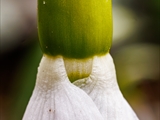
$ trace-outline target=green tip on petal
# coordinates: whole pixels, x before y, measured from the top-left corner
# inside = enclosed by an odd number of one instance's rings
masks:
[[[91,57],[95,55],[99,55],[106,54],[109,50],[111,46],[112,36],[112,17],[111,4],[111,0],[38,0],[38,22],[39,34],[40,44],[43,52],[46,54],[54,56],[58,55],[62,55],[69,58],[87,58]]]

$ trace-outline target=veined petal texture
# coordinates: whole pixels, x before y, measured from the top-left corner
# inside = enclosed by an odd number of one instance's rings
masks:
[[[104,56],[96,56],[93,58],[93,62],[92,71],[89,77],[75,81],[74,84],[76,85],[85,91],[92,99],[94,101],[105,120],[138,120],[137,116],[136,115],[128,103],[123,96],[121,92],[117,83],[116,75],[115,70],[114,64],[111,56],[109,55],[111,54],[107,54]]]
[[[104,120],[98,109],[93,101],[84,91],[72,84],[70,82],[67,76],[67,74],[64,66],[64,62],[62,56],[52,57],[47,56],[43,56],[38,71],[36,84],[32,95],[24,115],[23,120]]]

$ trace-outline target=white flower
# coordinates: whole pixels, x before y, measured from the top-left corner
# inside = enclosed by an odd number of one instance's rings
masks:
[[[84,66],[85,63],[88,67],[83,69],[91,70],[89,77],[82,79],[76,80],[73,85],[69,80],[67,74],[68,65],[64,65],[65,60],[62,56],[52,57],[45,55],[43,57],[38,70],[36,85],[24,115],[23,120],[138,120],[137,116],[124,98],[118,86],[116,76],[114,64],[111,55],[107,54],[103,56],[95,56],[91,59],[87,59],[90,61],[87,63],[78,61],[70,69],[68,73],[71,74],[72,70],[77,68],[73,67],[78,65],[78,73],[73,73],[74,78],[77,75],[83,76],[80,70],[87,66]],[[71,63],[67,61],[67,64],[71,64],[74,61],[76,62],[76,60],[71,60]]]
[[[138,120],[137,116],[136,115],[131,108],[127,102],[124,98],[118,86],[116,76],[114,64],[111,56],[109,55],[111,54],[107,54],[104,56],[96,56],[93,58],[93,62],[92,71],[89,77],[75,81],[74,84],[78,86],[86,92],[92,99],[95,103],[105,120]]]
[[[43,56],[38,72],[36,84],[32,95],[30,100],[23,118],[23,120],[103,120],[103,119],[99,111],[96,106],[92,100],[84,91],[72,84],[70,82],[67,76],[66,70],[65,70],[63,58],[61,56],[55,57]]]

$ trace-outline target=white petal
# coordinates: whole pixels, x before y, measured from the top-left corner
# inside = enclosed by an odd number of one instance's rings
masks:
[[[91,74],[93,61],[93,58],[81,59],[76,59],[64,58],[64,62],[67,74],[71,82],[75,81],[75,80],[87,77]]]
[[[27,107],[26,111],[24,115],[23,120],[103,120],[103,119],[98,109],[90,97],[82,90],[70,83],[67,76],[64,65],[63,58],[60,56],[52,58],[47,56],[44,56],[41,61],[40,66],[38,70],[37,80],[36,85],[31,98]]]
[[[117,83],[115,69],[113,61],[111,56],[109,55],[111,54],[107,54],[107,55],[99,57],[94,57],[93,62],[92,70],[91,75],[87,78],[78,80],[73,83],[78,86],[82,89],[90,96],[97,106],[105,120],[138,120],[137,116],[124,98],[121,93]]]

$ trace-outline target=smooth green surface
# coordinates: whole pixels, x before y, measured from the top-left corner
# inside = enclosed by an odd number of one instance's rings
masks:
[[[40,44],[43,52],[49,55],[55,56],[56,55],[62,55],[69,58],[86,58],[90,57],[94,55],[99,55],[104,54],[108,52],[111,46],[112,36],[112,17],[111,4],[111,0],[55,0],[38,0],[38,22],[39,34]]]

